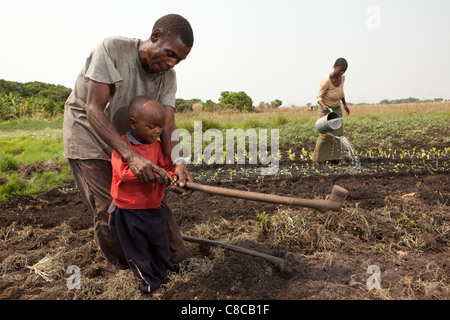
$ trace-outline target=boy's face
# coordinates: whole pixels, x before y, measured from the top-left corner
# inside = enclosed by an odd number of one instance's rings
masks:
[[[155,142],[160,136],[163,130],[164,125],[165,121],[165,112],[161,108],[149,106],[149,103],[147,103],[136,117],[130,119],[130,124],[133,131],[134,135],[138,141],[145,144],[149,144]]]

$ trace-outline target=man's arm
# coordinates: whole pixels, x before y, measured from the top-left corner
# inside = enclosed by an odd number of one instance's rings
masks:
[[[179,139],[172,140],[172,136],[175,130],[177,129],[175,123],[175,108],[171,106],[164,106],[166,113],[166,120],[163,131],[161,137],[161,143],[163,151],[168,157],[170,159],[175,160],[172,157],[172,153],[174,149],[179,143]],[[185,185],[186,180],[193,181],[191,176],[186,167],[185,163],[182,161],[174,165],[175,170],[175,174],[178,178],[178,184],[182,189]],[[182,155],[180,154],[176,154],[176,158]]]
[[[120,181],[130,184],[140,184],[142,183],[130,169],[130,168],[126,162],[124,162],[122,157],[114,150],[113,151],[111,157],[111,164],[113,171],[116,175]]]
[[[101,139],[120,154],[127,163],[134,174],[143,182],[155,182],[155,180],[163,184],[168,185],[172,179],[166,171],[158,167],[149,160],[135,152],[122,138],[107,116],[104,111],[108,103],[110,92],[110,88],[108,84],[101,83],[90,80],[89,83],[86,114],[89,122]],[[156,173],[156,179],[154,172]]]

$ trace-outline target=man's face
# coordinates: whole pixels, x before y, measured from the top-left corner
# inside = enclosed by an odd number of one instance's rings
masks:
[[[191,48],[186,46],[179,38],[168,39],[163,43],[158,36],[154,37],[152,33],[151,44],[147,48],[147,50],[142,54],[141,61],[145,70],[150,73],[158,73],[167,71],[172,68],[187,57],[190,52]]]

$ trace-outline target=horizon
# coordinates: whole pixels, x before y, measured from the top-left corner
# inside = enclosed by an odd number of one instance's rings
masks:
[[[450,98],[431,98],[422,100],[418,98],[414,97],[403,97],[405,98],[388,99],[384,99],[379,102],[369,103],[364,102],[358,103],[354,103],[351,101],[347,101],[347,104],[355,106],[362,105],[374,105],[393,104],[397,104],[428,103],[449,102]],[[36,83],[34,82],[57,86],[62,86],[67,89],[72,90],[72,89],[60,84],[48,83],[42,82],[37,80],[33,81],[23,82],[12,81],[5,79],[0,79],[0,81],[12,82],[22,84]],[[318,102],[310,105],[282,105],[277,108],[288,108],[293,107],[306,108],[313,107],[318,105]],[[196,100],[200,98],[189,98],[177,97],[177,100],[181,99],[185,101]],[[260,108],[260,106],[253,101],[253,107]],[[417,101],[406,101],[406,100],[413,99]],[[202,103],[207,102],[200,99]],[[389,102],[382,102],[387,100]]]

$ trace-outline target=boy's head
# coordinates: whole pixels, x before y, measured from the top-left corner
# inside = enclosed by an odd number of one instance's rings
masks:
[[[166,114],[163,106],[157,101],[147,96],[136,96],[130,103],[128,112],[130,124],[133,134],[138,141],[145,144],[150,144],[158,139],[162,132],[165,121]]]

